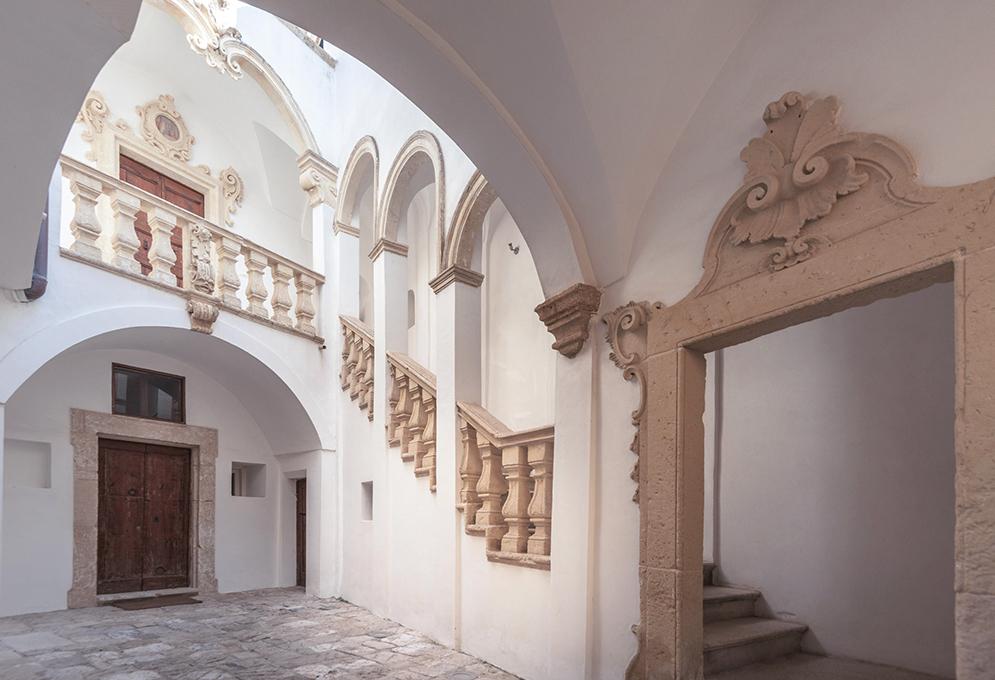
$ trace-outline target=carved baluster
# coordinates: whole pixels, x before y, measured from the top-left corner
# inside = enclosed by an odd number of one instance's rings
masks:
[[[402,431],[401,438],[402,444],[401,448],[402,458],[405,462],[415,461],[415,469],[419,468],[421,458],[424,452],[421,440],[421,436],[425,426],[424,397],[423,388],[409,378],[409,392],[411,400],[411,409],[410,416]]]
[[[96,213],[96,205],[102,191],[102,183],[98,180],[76,172],[71,172],[70,189],[72,193],[75,209],[70,228],[74,239],[70,250],[76,254],[93,260],[102,261],[102,253],[97,241],[103,231]]]
[[[161,208],[152,208],[148,213],[148,222],[152,235],[152,241],[149,253],[149,262],[152,268],[148,278],[172,286],[177,286],[177,278],[172,270],[178,260],[172,245],[172,235],[179,222],[176,215]]]
[[[270,264],[273,281],[273,292],[270,300],[273,312],[272,320],[281,325],[289,327],[293,325],[290,315],[290,309],[293,303],[289,293],[290,282],[294,275],[293,269],[286,264],[273,260]]]
[[[407,440],[406,426],[411,413],[410,384],[408,377],[395,367],[395,382],[398,388],[398,398],[393,411],[393,432],[388,434],[391,438],[392,445],[397,445],[404,449],[407,445]]]
[[[236,267],[237,259],[241,251],[241,244],[236,240],[222,236],[218,236],[215,243],[218,256],[218,267],[216,284],[223,304],[231,308],[242,309],[242,303],[238,295],[242,283]]]
[[[314,294],[316,283],[314,278],[305,274],[298,274],[295,279],[296,285],[297,299],[295,311],[297,330],[312,335],[318,334],[314,321],[316,313],[314,301]]]
[[[401,396],[401,383],[399,379],[399,373],[394,365],[390,363],[389,368],[390,391],[388,397],[388,416],[386,420],[386,425],[388,446],[399,446],[400,442],[398,435],[397,427],[399,422],[397,415],[398,411],[398,406]]]
[[[350,328],[343,323],[342,328],[343,339],[342,344],[340,370],[340,384],[343,391],[347,389],[349,384],[349,372],[347,360],[351,349],[352,343],[351,336],[353,332]]]
[[[531,502],[528,507],[528,515],[535,528],[533,534],[528,540],[528,553],[536,555],[550,555],[552,495],[553,442],[541,442],[528,446],[528,462],[531,468],[534,485]]]
[[[436,403],[435,396],[425,392],[423,396],[423,400],[425,419],[425,425],[420,440],[421,457],[416,456],[416,476],[428,476],[430,489],[433,493],[436,489]]]
[[[374,416],[374,348],[372,343],[364,339],[361,339],[363,349],[362,352],[362,362],[364,366],[362,373],[361,384],[362,382],[361,390],[363,397],[363,403],[366,407],[368,420],[372,421]]]
[[[530,468],[528,464],[528,446],[509,446],[502,450],[503,471],[508,483],[508,493],[502,511],[508,530],[502,538],[501,549],[506,552],[523,553],[527,551],[530,521],[528,511],[530,499]]]
[[[481,475],[481,462],[480,455],[477,445],[477,434],[475,429],[462,418],[460,424],[462,447],[462,455],[459,470],[461,485],[459,499],[459,508],[464,512],[464,523],[466,528],[476,523],[477,510],[482,506],[476,489],[478,481]]]
[[[112,263],[115,267],[134,274],[141,275],[141,264],[134,258],[141,245],[135,231],[135,223],[137,214],[141,208],[140,199],[118,188],[113,194],[111,205],[113,216],[113,230],[111,236],[111,246],[114,253]]]
[[[353,333],[350,344],[349,353],[346,360],[348,368],[348,386],[350,398],[354,400],[358,399],[360,383],[358,375],[358,366],[361,360],[360,339],[357,333]]]
[[[246,288],[246,295],[249,304],[248,309],[250,313],[265,318],[269,318],[269,314],[264,304],[268,296],[268,292],[265,283],[264,274],[268,259],[264,253],[250,249],[245,250],[245,260],[248,271],[248,280]]]
[[[501,451],[478,432],[477,437],[477,446],[481,461],[481,472],[476,489],[481,505],[476,514],[476,527],[482,530],[487,540],[487,550],[498,550],[503,536],[508,530],[502,511],[504,496],[508,489],[502,470]]]

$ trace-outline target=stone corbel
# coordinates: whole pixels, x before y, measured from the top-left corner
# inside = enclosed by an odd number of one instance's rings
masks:
[[[408,253],[408,247],[404,244],[389,240],[385,238],[381,238],[376,243],[369,254],[370,260],[376,260],[382,253],[387,252],[394,253],[406,257]]]
[[[639,497],[639,479],[640,427],[646,404],[646,391],[645,372],[642,362],[645,355],[647,323],[652,310],[662,308],[662,303],[630,302],[626,305],[622,306],[604,315],[603,320],[607,327],[606,340],[611,347],[610,359],[623,373],[623,378],[627,381],[635,381],[639,390],[639,401],[637,407],[631,414],[631,421],[636,430],[629,450],[636,455],[637,459],[630,477],[637,484],[632,500],[638,503]]]
[[[552,348],[569,358],[576,356],[581,350],[589,335],[590,320],[599,307],[602,294],[600,290],[588,284],[578,283],[549,298],[534,309],[555,339]]]
[[[298,166],[300,171],[299,182],[301,188],[307,193],[311,207],[324,203],[332,207],[336,205],[337,196],[336,189],[338,178],[338,171],[336,167],[309,149],[298,160]]]
[[[217,300],[208,296],[202,296],[194,294],[187,300],[187,310],[190,316],[191,329],[195,331],[207,334],[213,334],[213,325],[216,321],[219,315],[220,307]]]
[[[453,283],[462,283],[473,287],[480,288],[484,278],[482,274],[458,265],[454,265],[445,269],[436,277],[429,282],[430,287],[437,294]]]

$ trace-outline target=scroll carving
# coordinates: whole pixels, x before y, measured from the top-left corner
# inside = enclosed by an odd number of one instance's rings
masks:
[[[109,108],[102,94],[96,91],[90,91],[86,97],[76,120],[84,124],[85,128],[81,135],[82,139],[92,146],[87,155],[88,160],[97,161],[96,151],[93,146],[99,135],[103,132],[110,114]]]
[[[240,175],[233,167],[229,166],[221,171],[219,175],[219,180],[221,184],[225,210],[224,216],[226,224],[230,227],[234,225],[233,215],[243,203],[244,195],[244,184]]]
[[[146,142],[160,153],[174,160],[189,162],[191,155],[191,148],[195,141],[182,117],[176,108],[174,99],[171,95],[163,94],[156,99],[138,107],[137,111],[141,120],[141,135]]]
[[[622,306],[604,315],[603,320],[607,327],[606,340],[612,348],[610,358],[617,367],[622,370],[624,381],[635,381],[639,390],[639,401],[637,407],[631,414],[631,421],[636,430],[629,450],[636,455],[637,459],[630,477],[637,484],[632,500],[638,503],[639,497],[639,474],[640,428],[646,405],[646,390],[645,371],[642,363],[646,342],[646,328],[649,315],[652,309],[662,309],[662,303],[630,302],[626,305]],[[632,341],[623,340],[624,336],[632,336]],[[634,345],[634,349],[625,349]]]

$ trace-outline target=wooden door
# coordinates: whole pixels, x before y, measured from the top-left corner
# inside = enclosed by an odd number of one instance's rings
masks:
[[[186,449],[102,439],[99,446],[98,475],[98,539],[97,594],[128,592],[189,586],[190,494],[190,451]]]
[[[306,479],[298,479],[296,482],[296,544],[297,574],[296,585],[304,587],[306,583]]]
[[[120,155],[119,174],[120,179],[199,216],[204,217],[204,196],[199,192],[129,157]],[[141,245],[134,258],[141,264],[143,274],[148,274],[151,270],[148,255],[152,240],[151,230],[146,212],[142,211],[136,215],[135,230]],[[177,278],[178,286],[183,286],[183,255],[182,228],[178,226],[172,232],[171,242],[177,261],[171,271]]]

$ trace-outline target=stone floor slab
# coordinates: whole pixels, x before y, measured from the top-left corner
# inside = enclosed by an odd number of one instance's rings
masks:
[[[839,658],[798,654],[771,662],[754,664],[747,667],[708,675],[706,680],[946,680],[939,677],[880,665]]]
[[[202,597],[203,604],[134,611],[105,607],[0,618],[0,677],[4,680],[240,680],[367,680],[420,680],[439,677],[454,680],[515,680],[515,676],[432,642],[428,638],[347,602],[310,598],[301,589],[291,588]]]

